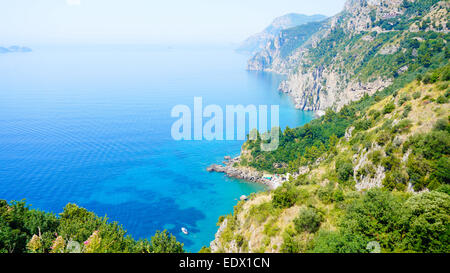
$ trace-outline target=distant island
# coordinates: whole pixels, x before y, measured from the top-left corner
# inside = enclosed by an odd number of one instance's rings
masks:
[[[23,47],[15,45],[14,46],[6,47],[1,47],[0,45],[0,54],[11,53],[21,53],[32,52],[32,49],[27,47]]]

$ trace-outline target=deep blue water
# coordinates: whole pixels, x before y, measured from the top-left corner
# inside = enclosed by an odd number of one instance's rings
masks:
[[[242,141],[173,141],[170,134],[171,126],[176,119],[170,117],[171,108],[178,104],[193,105],[194,96],[203,96],[203,104],[244,104],[280,104],[280,122],[282,127],[302,125],[312,119],[312,113],[295,110],[289,98],[276,91],[281,77],[272,74],[248,72],[244,70],[247,57],[223,48],[146,47],[116,46],[66,47],[35,47],[33,53],[0,55],[0,199],[13,200],[25,199],[35,208],[60,213],[67,202],[73,202],[121,224],[135,238],[149,238],[158,230],[167,229],[183,242],[189,251],[197,251],[212,240],[217,229],[216,223],[219,216],[230,213],[240,195],[263,190],[262,186],[227,178],[221,174],[210,174],[205,170],[208,165],[221,162],[225,155],[238,156]],[[183,225],[191,232],[186,237],[180,230]]]

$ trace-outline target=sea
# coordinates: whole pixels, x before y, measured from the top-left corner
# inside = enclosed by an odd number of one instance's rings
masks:
[[[188,252],[198,252],[202,246],[209,246],[215,235],[219,216],[231,214],[240,196],[267,190],[261,185],[230,178],[218,173],[207,173],[208,165],[221,163],[225,156],[238,156],[244,140],[175,140],[170,133],[176,119],[170,113],[176,105],[185,105],[193,109],[195,96],[202,98],[203,105],[218,105],[224,108],[228,105],[279,105],[280,127],[298,127],[313,119],[313,113],[296,110],[290,97],[279,92],[277,88],[284,76],[269,73],[245,71],[248,56],[236,53],[231,46],[139,45],[36,45],[30,53],[0,54],[0,200],[24,200],[34,208],[59,214],[67,203],[74,203],[120,224],[135,239],[150,238],[159,230],[167,230],[183,243]],[[190,232],[186,235],[180,231],[183,226]]]

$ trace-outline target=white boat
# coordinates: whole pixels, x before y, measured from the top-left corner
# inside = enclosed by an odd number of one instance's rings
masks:
[[[181,230],[183,233],[187,235],[188,234],[188,230],[184,227],[182,227]]]

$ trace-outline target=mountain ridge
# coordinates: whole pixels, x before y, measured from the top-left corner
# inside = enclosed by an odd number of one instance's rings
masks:
[[[280,32],[282,30],[315,21],[320,21],[326,19],[326,16],[318,14],[312,15],[307,15],[295,13],[289,13],[282,16],[275,18],[270,25],[260,32],[251,36],[241,43],[236,50],[239,52],[254,53],[264,47],[268,41],[272,39],[277,36]]]
[[[365,94],[371,95],[377,91],[389,86],[398,74],[413,72],[422,59],[434,58],[433,53],[424,52],[418,56],[418,48],[412,49],[404,45],[415,39],[422,42],[429,40],[430,33],[438,34],[445,44],[448,40],[449,24],[448,22],[450,3],[446,1],[432,0],[409,1],[351,0],[346,3],[344,11],[324,21],[318,29],[311,29],[308,37],[302,39],[294,46],[288,44],[298,38],[295,32],[291,35],[284,30],[275,38],[268,42],[265,48],[257,53],[249,60],[247,69],[251,70],[275,72],[288,75],[288,79],[280,85],[279,90],[292,96],[297,108],[304,110],[325,110],[330,107],[338,110],[351,101],[358,100]],[[369,66],[373,67],[377,64],[379,69],[369,71]],[[380,62],[389,63],[383,67]],[[393,62],[400,59],[398,63]]]

